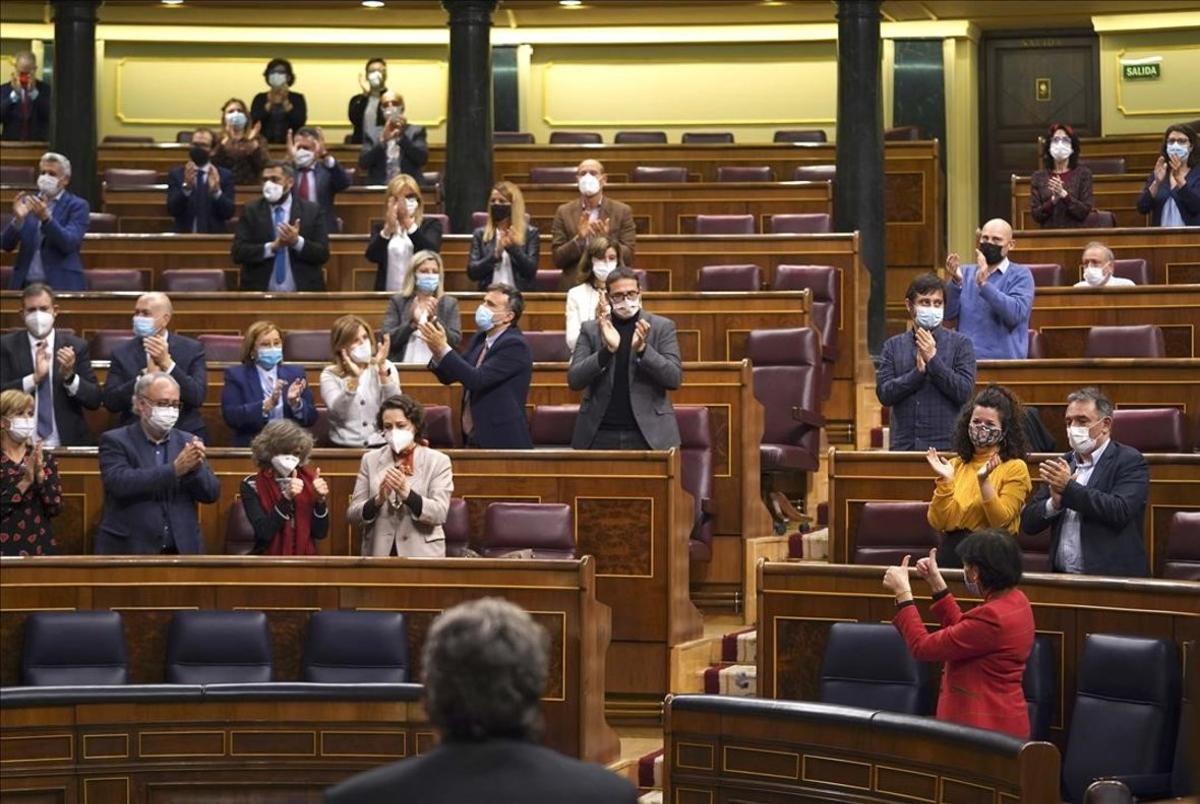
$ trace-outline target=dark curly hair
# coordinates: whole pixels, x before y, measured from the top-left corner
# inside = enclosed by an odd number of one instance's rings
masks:
[[[264,81],[274,69],[281,67],[285,69],[287,74],[287,84],[290,88],[294,83],[296,78],[294,72],[291,62],[285,58],[277,57],[270,60],[263,72]]]
[[[953,449],[963,462],[968,462],[975,456],[975,448],[970,438],[968,430],[974,408],[980,406],[999,411],[1003,437],[997,446],[1002,460],[1024,459],[1028,454],[1027,440],[1024,428],[1024,412],[1019,399],[1007,388],[997,385],[988,385],[963,407],[955,424],[953,438]]]
[[[1200,135],[1188,124],[1174,124],[1167,127],[1164,133],[1161,151],[1162,157],[1170,163],[1166,148],[1169,135],[1173,133],[1180,133],[1187,137],[1191,146],[1187,161],[1188,167],[1196,167],[1200,162]]]
[[[421,442],[425,437],[425,414],[424,409],[420,402],[407,395],[402,394],[391,396],[382,401],[377,415],[376,424],[378,431],[383,432],[383,417],[385,412],[389,410],[401,410],[413,428],[415,436],[414,441]]]
[[[1077,166],[1081,149],[1079,137],[1071,126],[1060,123],[1053,123],[1048,129],[1042,143],[1042,160],[1045,170],[1053,170],[1055,166],[1055,160],[1050,154],[1049,147],[1056,131],[1062,130],[1067,133],[1071,141],[1072,151],[1068,161],[1068,168],[1073,169]]]
[[[969,534],[955,549],[965,568],[969,564],[977,568],[980,584],[987,593],[996,593],[1016,586],[1022,578],[1022,567],[1021,552],[1015,538],[1004,529],[985,529]]]

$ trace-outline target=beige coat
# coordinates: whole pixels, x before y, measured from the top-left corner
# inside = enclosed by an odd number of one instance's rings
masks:
[[[363,521],[364,504],[377,497],[381,480],[394,463],[391,447],[386,445],[363,455],[347,517],[352,524],[359,527],[362,539],[361,554],[365,556],[390,556],[394,545],[397,555],[405,557],[445,557],[445,538],[442,526],[446,519],[453,488],[452,466],[449,457],[443,453],[423,446],[417,446],[409,488],[421,496],[423,502],[420,516],[415,518],[407,505],[394,512],[386,503],[371,521]]]

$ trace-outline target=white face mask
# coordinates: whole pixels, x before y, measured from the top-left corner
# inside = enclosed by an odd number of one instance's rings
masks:
[[[48,311],[36,310],[25,315],[25,322],[27,329],[34,337],[41,338],[47,336],[53,328],[54,320],[54,315]]]
[[[404,117],[404,108],[399,106],[393,106],[385,108],[384,112],[385,118],[392,121],[398,121]]]
[[[57,177],[47,174],[38,175],[37,182],[37,186],[40,192],[45,196],[49,198],[55,197],[60,193],[59,184],[59,180]]]
[[[419,201],[415,198],[405,198],[404,201],[406,210],[409,217],[414,217],[419,206]]]
[[[294,160],[297,166],[301,168],[306,168],[314,162],[315,158],[315,154],[312,150],[301,148],[296,148],[295,153]]]
[[[1067,428],[1068,440],[1072,448],[1078,455],[1083,456],[1091,454],[1096,447],[1096,440],[1090,436],[1090,428],[1087,426],[1072,426]]]
[[[371,87],[378,88],[382,86],[384,82],[382,71],[372,71],[367,74],[367,80]]]
[[[1087,283],[1092,286],[1099,286],[1105,283],[1106,276],[1103,268],[1098,266],[1086,266],[1084,272],[1084,278]]]
[[[604,282],[611,273],[617,266],[616,260],[604,261],[598,261],[594,260],[592,264],[593,268],[593,274],[600,282]]]
[[[414,442],[414,434],[410,429],[403,427],[398,427],[392,429],[389,433],[388,440],[393,452],[399,454],[404,452],[410,448]]]
[[[1068,143],[1055,142],[1050,145],[1049,150],[1051,157],[1057,161],[1064,161],[1068,159],[1073,152],[1072,146]]]
[[[162,434],[165,435],[171,431],[177,423],[180,413],[179,409],[174,407],[164,407],[152,406],[150,412],[149,417],[149,421],[153,429]]]
[[[30,440],[36,431],[36,419],[33,417],[15,417],[10,419],[9,430],[9,434],[15,441],[24,443]]]
[[[267,79],[269,85],[274,88],[280,88],[286,86],[288,81],[288,76],[286,73],[278,72],[270,72]]]
[[[590,174],[586,174],[578,178],[578,186],[581,193],[585,196],[592,196],[599,192],[601,188],[600,180],[597,176]]]
[[[247,120],[245,113],[235,110],[226,113],[225,118],[226,123],[232,128],[237,129],[241,129],[245,127]]]
[[[640,308],[640,299],[625,299],[612,304],[613,313],[620,318],[625,319],[630,318],[639,312]]]
[[[299,465],[300,461],[299,456],[284,454],[273,456],[271,462],[273,468],[278,476],[283,477],[290,477]]]
[[[263,185],[262,192],[263,196],[269,203],[274,204],[278,203],[282,198],[284,191],[283,186],[275,181],[266,181]]]
[[[372,351],[371,346],[367,341],[362,341],[355,345],[350,351],[350,356],[353,361],[360,364],[365,364],[369,362],[372,356]]]

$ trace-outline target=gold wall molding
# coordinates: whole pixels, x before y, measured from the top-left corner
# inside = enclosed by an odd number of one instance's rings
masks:
[[[1115,53],[1113,58],[1116,102],[1116,108],[1126,117],[1170,115],[1186,115],[1200,113],[1200,103],[1173,108],[1136,109],[1126,102],[1124,91],[1125,80],[1122,74],[1122,59],[1127,57],[1136,58],[1181,50],[1192,55],[1192,59],[1162,60],[1163,76],[1157,80],[1135,82],[1139,90],[1150,94],[1171,93],[1181,100],[1191,97],[1195,99],[1200,96],[1195,93],[1178,94],[1179,85],[1174,79],[1190,84],[1186,76],[1200,75],[1200,46],[1170,45],[1166,46],[1140,46],[1133,48],[1122,48]]]

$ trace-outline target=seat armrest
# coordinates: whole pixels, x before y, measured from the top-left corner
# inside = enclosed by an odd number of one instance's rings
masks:
[[[826,423],[825,417],[819,413],[798,407],[793,407],[792,412],[793,419],[803,424],[816,428],[823,428]]]
[[[708,516],[716,516],[716,509],[715,502],[712,498],[704,497],[700,501],[700,512]]]

